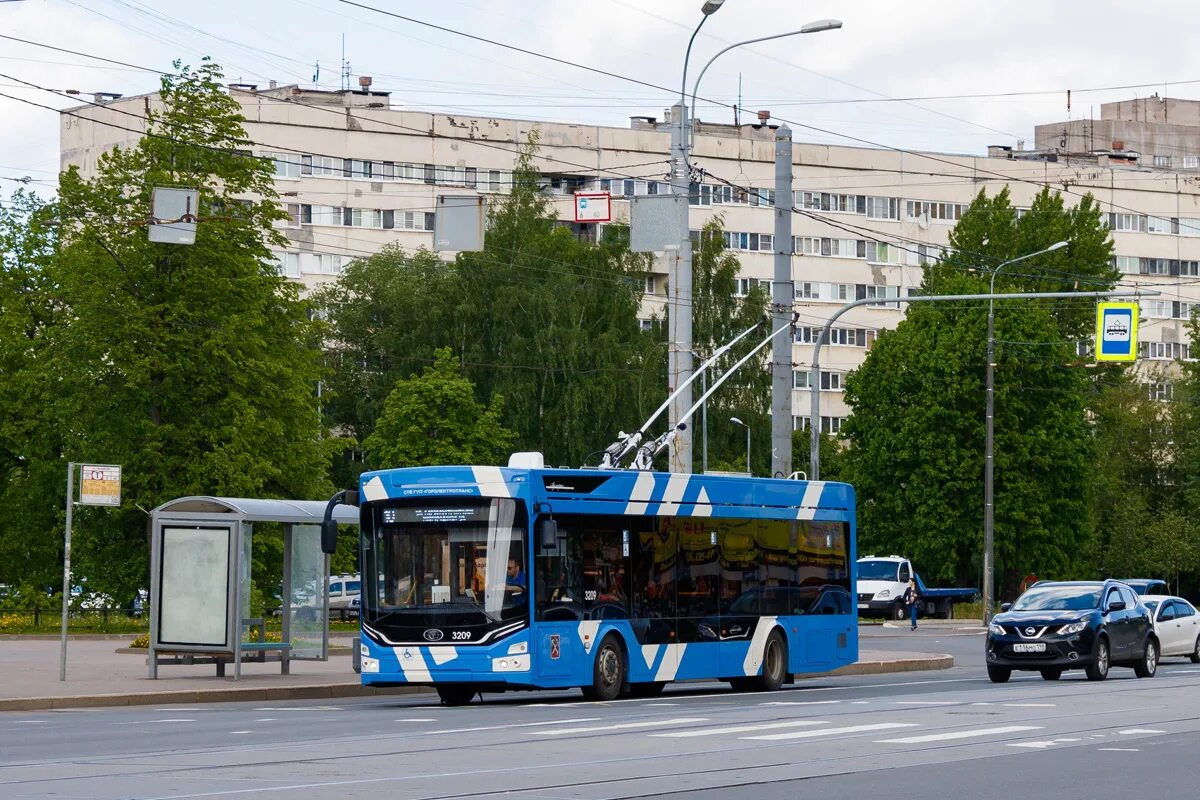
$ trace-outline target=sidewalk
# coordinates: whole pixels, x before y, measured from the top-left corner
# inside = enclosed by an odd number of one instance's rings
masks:
[[[279,662],[243,663],[241,681],[216,677],[214,665],[160,665],[158,680],[149,680],[145,655],[122,652],[132,636],[99,639],[73,639],[68,642],[67,681],[59,682],[60,644],[56,639],[0,638],[0,711],[23,711],[104,706],[335,698],[432,691],[424,687],[377,689],[362,686],[348,654],[332,655],[327,662],[291,661],[291,675],[281,675]],[[953,667],[952,656],[861,650],[860,661],[833,674],[873,674]],[[336,645],[344,654],[349,636],[331,637],[331,648]],[[229,665],[226,675],[233,676]]]

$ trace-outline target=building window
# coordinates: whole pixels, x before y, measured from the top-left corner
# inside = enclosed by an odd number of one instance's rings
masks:
[[[1151,382],[1147,384],[1148,392],[1148,398],[1153,401],[1170,402],[1173,398],[1173,384],[1169,382]]]
[[[1169,167],[1171,162],[1170,155],[1153,155],[1153,165],[1157,167]]]
[[[425,184],[434,185],[437,180],[437,169],[435,165],[431,164],[424,164],[422,179]]]
[[[654,326],[654,321],[650,319],[640,319],[639,323],[641,331],[645,332],[649,332],[653,330]]]
[[[735,284],[734,297],[746,297],[754,284],[753,279],[740,277],[735,279]]]
[[[656,290],[656,276],[652,275],[646,275],[644,278],[643,294],[654,294]]]
[[[831,434],[839,434],[845,418],[841,417],[821,416],[821,427],[822,433]]]
[[[1183,156],[1183,169],[1195,169],[1200,168],[1200,157],[1196,156]]]
[[[1170,234],[1174,231],[1178,231],[1178,224],[1173,225],[1171,219],[1152,216],[1147,216],[1147,232],[1155,234]]]
[[[899,199],[879,196],[870,196],[865,198],[865,212],[868,219],[899,220]]]
[[[1116,231],[1139,232],[1147,232],[1147,217],[1144,215],[1125,213],[1114,213],[1109,213],[1109,225],[1110,229]]]
[[[276,260],[277,267],[279,274],[291,278],[300,278],[300,254],[296,252],[285,252],[274,252],[273,254]]]
[[[793,389],[799,389],[806,390],[810,388],[810,380],[811,374],[809,371],[793,370]]]
[[[820,376],[821,382],[821,390],[826,391],[842,391],[842,374],[835,372],[830,372],[822,371]]]
[[[1112,266],[1123,274],[1139,274],[1141,271],[1141,258],[1133,256],[1114,256],[1112,260]]]
[[[297,154],[290,154],[272,153],[267,155],[272,158],[274,170],[274,176],[277,178],[299,178],[301,175],[301,155]]]

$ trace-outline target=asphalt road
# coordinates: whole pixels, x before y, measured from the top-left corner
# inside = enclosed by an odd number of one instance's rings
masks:
[[[1154,679],[1137,680],[1130,669],[1117,669],[1100,685],[1071,672],[1055,684],[1019,674],[1007,685],[990,685],[983,669],[981,635],[947,628],[907,630],[873,628],[864,632],[867,648],[952,653],[960,666],[945,671],[806,680],[775,694],[735,694],[718,684],[675,686],[660,698],[585,704],[576,693],[528,693],[488,696],[484,705],[445,709],[429,696],[366,699],[329,703],[246,703],[0,714],[0,797],[11,800],[30,798],[475,798],[753,798],[989,798],[1197,796],[1194,766],[1200,753],[1200,665],[1168,660]]]

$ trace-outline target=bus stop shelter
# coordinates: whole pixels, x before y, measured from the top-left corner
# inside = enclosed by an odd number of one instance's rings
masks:
[[[289,674],[289,660],[326,660],[328,656],[328,593],[329,557],[321,551],[320,527],[327,501],[258,499],[192,496],[170,501],[152,510],[149,664],[149,678],[156,679],[161,656],[210,659],[217,664],[217,675],[223,675],[225,662],[233,661],[235,680],[240,678],[242,659],[248,655],[264,661],[268,653],[278,654],[282,674]],[[251,616],[250,603],[252,548],[255,523],[279,523],[283,526],[282,586],[279,590],[282,631],[279,642],[266,640],[264,619]],[[342,524],[358,524],[358,507],[339,505],[334,508],[334,519]]]

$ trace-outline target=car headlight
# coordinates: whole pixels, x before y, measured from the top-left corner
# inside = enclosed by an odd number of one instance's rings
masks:
[[[1079,621],[1062,626],[1058,631],[1059,635],[1071,635],[1076,634],[1082,631],[1087,627],[1087,622],[1084,620]]]
[[[875,599],[885,599],[891,597],[891,590],[885,589],[875,594]]]
[[[1005,630],[1002,626],[994,622],[989,625],[989,633],[993,635],[997,635],[1002,636],[1006,634]]]

